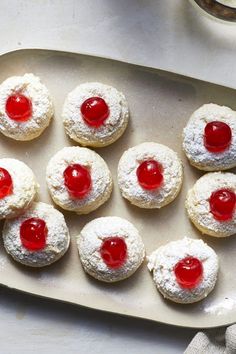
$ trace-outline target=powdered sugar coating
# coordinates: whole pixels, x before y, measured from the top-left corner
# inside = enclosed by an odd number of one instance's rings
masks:
[[[38,186],[33,172],[26,164],[21,161],[15,159],[9,158],[0,159],[0,167],[7,170],[11,176],[13,184],[13,193],[3,198],[0,198],[0,219],[16,217],[25,211],[29,206],[33,200],[37,192]]]
[[[112,189],[112,178],[108,167],[104,160],[95,152],[86,148],[78,147],[65,147],[54,155],[49,161],[46,172],[46,179],[51,196],[55,203],[64,209],[74,211],[80,214],[86,214],[96,209],[109,199]],[[80,164],[85,167],[87,167],[90,173],[92,181],[92,186],[90,192],[82,198],[72,198],[69,193],[64,183],[63,171],[71,164]]]
[[[128,105],[125,97],[123,94],[113,87],[96,82],[92,83],[85,83],[78,86],[71,92],[68,95],[65,101],[62,114],[63,118],[63,122],[67,133],[71,138],[82,145],[98,147],[106,146],[116,141],[124,132],[128,123],[129,114]],[[100,97],[104,99],[108,106],[110,112],[109,116],[100,127],[90,127],[84,120],[81,113],[80,108],[83,102],[90,97]]]
[[[96,279],[107,282],[114,282],[122,280],[131,276],[139,267],[143,261],[145,253],[144,245],[137,229],[129,222],[122,218],[109,216],[111,217],[104,217],[98,218],[88,223],[81,231],[77,238],[77,243],[79,251],[80,259],[85,271]],[[101,258],[100,249],[104,240],[110,237],[115,237],[117,236],[121,237],[125,240],[127,247],[127,258],[125,263],[122,267],[114,269],[108,267]]]
[[[183,148],[191,164],[199,169],[207,171],[215,171],[228,169],[236,166],[236,112],[225,106],[220,106],[212,103],[210,104],[205,104],[194,112],[183,132]],[[225,151],[218,153],[209,152],[204,145],[204,131],[206,124],[213,121],[220,121],[226,123],[231,128],[232,134],[232,139],[230,147]]]
[[[166,205],[175,199],[179,192],[182,184],[183,174],[182,164],[176,153],[166,146],[152,142],[145,142],[129,149],[123,153],[118,166],[118,183],[123,197],[129,200],[133,204],[142,208],[160,208]],[[140,163],[147,160],[154,160],[158,162],[162,165],[164,182],[160,187],[155,190],[146,190],[141,187],[138,182],[136,171]]]
[[[185,304],[197,302],[205,298],[213,289],[217,279],[218,267],[218,258],[214,250],[201,240],[195,240],[185,237],[184,239],[171,242],[164,246],[162,246],[152,253],[148,258],[148,268],[153,274],[153,279],[158,289],[164,297],[169,299],[175,302]],[[201,282],[193,289],[187,289],[183,288],[177,283],[174,271],[175,265],[181,260],[189,256],[196,257],[202,262],[203,270],[203,277]]]
[[[212,193],[213,192],[220,189],[228,189],[236,193],[236,175],[232,173],[216,172],[206,174],[199,179],[198,179],[193,188],[188,191],[186,202],[186,207],[188,215],[191,220],[200,231],[204,233],[212,236],[221,237],[226,237],[232,235],[236,233],[236,210],[234,212],[232,220],[222,222],[215,219],[213,215],[210,211],[209,199]]]
[[[31,140],[39,136],[49,124],[53,114],[53,107],[51,98],[48,90],[45,85],[43,85],[38,77],[32,74],[26,74],[23,76],[14,76],[7,79],[0,85],[0,130],[5,136],[22,141]],[[28,121],[21,122],[10,119],[6,113],[5,108],[7,97],[16,93],[20,93],[31,99],[32,105],[32,116]]]
[[[41,267],[46,266],[56,261],[62,257],[68,249],[70,241],[69,233],[63,214],[61,213],[52,206],[44,203],[38,202],[40,203],[33,203],[31,207],[22,215],[18,218],[12,219],[5,222],[3,230],[3,240],[6,251],[17,261],[25,265],[33,267]],[[33,217],[40,218],[46,222],[48,232],[46,240],[46,245],[43,250],[33,251],[28,250],[22,245],[20,237],[20,225],[26,220]]]

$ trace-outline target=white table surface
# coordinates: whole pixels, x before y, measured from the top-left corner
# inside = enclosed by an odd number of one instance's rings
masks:
[[[11,0],[0,0],[0,52],[4,52],[17,48],[35,47],[67,50],[109,57],[177,72],[230,86],[236,87],[235,57],[236,49],[236,26],[219,23],[201,15],[185,0]],[[135,319],[121,317],[37,298],[0,288],[0,353],[6,354],[27,353],[66,353],[93,354],[108,353],[116,354],[125,352],[131,354],[175,354],[182,353],[196,331],[188,329],[180,329]]]

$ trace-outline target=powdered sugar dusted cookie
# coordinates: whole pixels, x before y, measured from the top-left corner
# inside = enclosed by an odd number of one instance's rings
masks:
[[[103,159],[95,152],[86,148],[76,147],[65,147],[54,155],[49,162],[47,167],[46,176],[48,186],[51,196],[55,203],[64,209],[77,212],[79,214],[86,214],[96,209],[109,199],[112,189],[112,177],[107,165]]]
[[[0,219],[16,217],[25,211],[29,206],[33,200],[37,192],[38,186],[33,173],[31,169],[24,163],[18,160],[10,158],[4,158],[0,160]]]
[[[81,262],[85,271],[96,279],[107,282],[114,282],[122,280],[131,276],[139,267],[143,261],[145,252],[143,243],[138,231],[131,223],[124,219],[119,217],[101,217],[89,222],[82,230],[80,234],[77,238],[77,243]]]
[[[39,78],[32,74],[26,74],[23,76],[14,76],[7,79],[0,85],[0,130],[5,136],[22,141],[31,140],[39,136],[49,124],[53,114],[53,106],[48,89],[41,83]]]
[[[216,172],[206,174],[199,179],[195,184],[192,189],[189,190],[186,201],[186,208],[190,219],[194,224],[202,233],[218,237],[226,237],[236,233],[236,175],[232,173]]]
[[[166,146],[152,142],[146,142],[131,148],[124,152],[119,162],[118,169],[118,183],[123,197],[127,199],[133,204],[142,208],[161,208],[174,200],[178,194],[182,185],[183,175],[182,164],[176,153]]]
[[[87,146],[100,147],[109,145],[117,140],[124,132],[128,123],[129,114],[128,105],[125,96],[115,88],[110,86],[95,82],[93,83],[85,83],[78,86],[71,92],[68,95],[65,101],[63,111],[63,120],[66,132],[71,138],[82,145]]]
[[[194,240],[189,238],[185,238],[178,241],[174,241],[162,246],[152,253],[148,258],[148,268],[153,274],[153,279],[157,287],[157,288],[164,297],[175,302],[185,304],[193,303],[204,299],[213,289],[217,280],[218,266],[218,258],[214,250],[201,240]]]
[[[39,203],[33,203],[31,207],[22,215],[20,217],[5,221],[3,232],[3,240],[6,251],[17,261],[25,265],[33,267],[41,267],[46,266],[60,259],[66,252],[69,246],[70,238],[63,214],[50,205],[41,202]]]
[[[207,171],[212,171],[225,170],[236,166],[236,112],[227,107],[214,104],[205,104],[194,112],[183,132],[183,148],[191,164],[199,169]]]

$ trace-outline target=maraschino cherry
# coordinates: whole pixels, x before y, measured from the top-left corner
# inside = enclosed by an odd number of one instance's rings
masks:
[[[7,114],[10,119],[20,122],[22,122],[26,121],[31,118],[32,114],[32,104],[30,99],[24,95],[19,93],[17,93],[8,97],[5,108]]]
[[[103,241],[100,251],[101,256],[106,265],[111,268],[119,268],[123,266],[126,260],[127,256],[127,246],[124,239],[120,237],[109,237]]]
[[[210,211],[213,215],[216,220],[221,221],[227,221],[232,220],[236,205],[236,196],[234,192],[228,189],[219,189],[211,194],[209,201],[210,207]]]
[[[8,171],[5,169],[0,167],[0,199],[1,199],[11,194],[12,194],[13,188],[13,183],[12,178]]]
[[[26,220],[21,224],[20,229],[20,238],[23,246],[27,249],[31,251],[35,251],[42,250],[46,245],[46,240],[48,232],[47,226],[44,220],[43,220],[39,218],[31,218]]]
[[[192,257],[186,257],[178,262],[175,266],[174,269],[175,276],[178,283],[182,288],[191,289],[196,287],[200,282],[202,278],[203,274],[203,268],[202,263],[198,258]]]
[[[89,170],[85,167],[79,164],[72,164],[66,168],[63,174],[64,178],[64,182],[67,189],[71,196],[75,198],[82,198],[87,195],[91,188],[92,183],[91,176]]]
[[[232,133],[231,129],[226,123],[219,121],[212,121],[205,126],[204,137],[204,144],[207,150],[211,152],[218,153],[222,152],[229,148],[232,138]]]
[[[110,112],[109,113],[109,108],[105,100],[100,97],[92,97],[85,100],[81,106],[81,113],[84,120],[88,125],[93,127],[97,127],[101,126],[108,117]]]
[[[161,185],[163,181],[163,173],[162,175],[163,169],[162,167],[157,161],[153,160],[148,160],[143,162],[138,166],[136,173],[138,180],[138,181],[142,188],[149,190],[153,190],[159,188]]]

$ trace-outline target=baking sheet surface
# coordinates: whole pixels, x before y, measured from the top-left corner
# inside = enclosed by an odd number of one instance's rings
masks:
[[[72,241],[69,251],[60,261],[49,267],[39,270],[32,269],[21,266],[8,257],[1,244],[0,251],[0,284],[34,294],[89,307],[181,326],[198,327],[210,327],[228,324],[236,321],[236,281],[235,277],[236,261],[236,238],[218,239],[202,236],[190,223],[183,208],[187,190],[203,174],[190,166],[181,150],[181,133],[191,113],[202,104],[212,102],[229,106],[236,110],[235,90],[160,71],[104,59],[56,51],[31,49],[18,51],[6,54],[0,58],[0,82],[10,76],[31,72],[39,76],[50,90],[55,106],[55,118],[50,126],[41,137],[30,142],[16,142],[1,135],[0,140],[0,157],[14,157],[22,160],[33,169],[41,186],[39,200],[52,203],[46,188],[45,169],[49,158],[62,147],[75,144],[65,136],[61,116],[62,106],[67,93],[71,91],[78,84],[89,81],[97,81],[114,86],[125,93],[129,103],[131,115],[130,123],[123,137],[109,147],[96,150],[106,161],[111,169],[114,181],[114,189],[111,199],[96,211],[86,216],[78,216],[74,213],[64,212],[71,233]],[[145,264],[130,278],[117,284],[107,284],[96,281],[84,273],[80,264],[74,237],[87,222],[97,217],[115,215],[126,218],[135,224],[142,235],[148,255],[159,246],[170,241],[180,239],[186,236],[196,238],[200,237],[215,249],[220,258],[220,269],[218,282],[214,291],[203,301],[193,305],[177,305],[165,300],[157,291]],[[165,144],[178,152],[184,163],[184,181],[182,190],[179,196],[174,202],[160,210],[144,210],[132,206],[121,197],[117,184],[116,173],[117,165],[122,152],[128,148],[145,141],[153,141]]]

